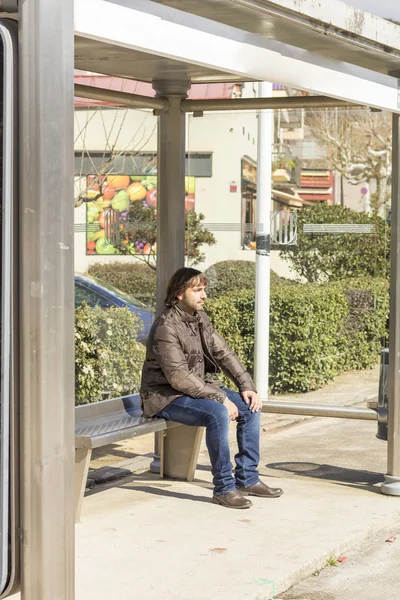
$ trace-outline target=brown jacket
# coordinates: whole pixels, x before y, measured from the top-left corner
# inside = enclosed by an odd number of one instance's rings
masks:
[[[153,325],[147,342],[146,357],[143,368],[140,392],[143,411],[146,416],[154,416],[171,402],[182,395],[213,400],[223,403],[226,398],[226,394],[217,383],[211,383],[221,369],[236,385],[240,392],[244,391],[255,390],[255,385],[238,358],[212,326],[208,317],[204,311],[199,311],[194,317],[176,306],[166,309]]]

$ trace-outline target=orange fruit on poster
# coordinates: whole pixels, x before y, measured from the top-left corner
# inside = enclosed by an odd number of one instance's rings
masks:
[[[148,255],[146,254],[150,254],[151,250],[151,246],[148,242],[143,248],[143,249],[142,253]]]
[[[109,200],[113,198],[115,195],[115,190],[113,187],[106,185],[103,189],[103,197],[105,200]]]
[[[146,198],[147,191],[145,187],[139,182],[135,181],[127,188],[127,192],[131,201],[142,200]]]
[[[125,188],[129,185],[130,181],[130,177],[129,176],[119,175],[110,175],[112,176],[107,176],[107,186],[112,188],[115,189],[121,189]]]
[[[90,250],[95,250],[96,244],[94,241],[89,241],[87,244],[87,249]]]

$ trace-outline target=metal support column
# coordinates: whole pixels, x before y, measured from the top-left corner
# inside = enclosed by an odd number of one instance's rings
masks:
[[[154,81],[153,86],[158,97],[167,98],[169,102],[168,110],[160,111],[158,130],[158,146],[157,169],[158,179],[157,190],[157,261],[156,284],[156,314],[159,315],[163,310],[167,283],[175,271],[184,266],[185,259],[184,250],[185,224],[185,116],[181,108],[181,102],[186,96],[190,85],[189,81]],[[154,459],[150,467],[152,472],[159,473],[159,454],[156,443],[155,448]]]
[[[169,279],[176,270],[184,266],[185,189],[185,115],[181,109],[181,101],[186,97],[190,84],[186,81],[182,82],[168,81],[154,81],[153,85],[158,97],[168,98],[170,109],[160,112],[158,131],[158,146],[157,169],[158,176],[157,193],[157,248],[156,311],[158,316],[163,311],[166,288]]]
[[[73,0],[32,0],[19,3],[20,70],[19,77],[20,101],[20,293],[21,337],[20,376],[22,459],[21,498],[22,600],[74,600],[74,344],[73,153],[74,149],[73,96],[74,38]]]
[[[382,493],[389,495],[400,496],[400,115],[393,113],[393,160],[391,230],[391,268],[390,291],[390,317],[388,395],[388,472],[381,487]]]
[[[258,116],[258,147],[257,170],[257,196],[256,219],[257,223],[256,254],[256,289],[255,312],[255,381],[258,393],[263,400],[268,400],[269,327],[270,289],[270,221],[272,182],[272,153],[274,118],[274,112],[270,111],[259,111]],[[272,84],[263,82],[259,84],[258,93],[260,97],[272,96]]]

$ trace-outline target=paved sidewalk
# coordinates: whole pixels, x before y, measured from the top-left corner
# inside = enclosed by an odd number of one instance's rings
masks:
[[[363,543],[376,529],[388,528],[391,534],[399,534],[400,499],[382,496],[378,490],[385,471],[385,443],[376,439],[374,422],[365,422],[316,419],[291,429],[264,436],[261,473],[266,482],[284,487],[285,493],[279,500],[254,499],[254,507],[245,511],[233,511],[212,504],[209,466],[203,458],[194,483],[161,481],[148,473],[127,478],[118,484],[97,490],[84,500],[82,521],[77,527],[77,600],[128,600],[132,598],[184,600],[245,600],[267,600],[324,566],[327,560]]]
[[[281,498],[268,500],[255,498],[253,508],[243,511],[229,510],[211,503],[212,487],[207,454],[203,450],[194,483],[161,480],[148,472],[130,476],[117,483],[96,487],[84,500],[82,522],[77,525],[77,600],[130,600],[134,598],[176,600],[269,600],[324,566],[328,559],[360,547],[379,531],[393,535],[400,534],[400,499],[382,496],[379,487],[386,469],[386,443],[376,439],[375,422],[316,418],[309,418],[295,426],[272,430],[267,424],[262,435],[262,458],[260,468],[262,478],[272,485],[282,486],[286,492]],[[361,383],[358,387],[354,383],[342,403],[353,403],[372,394]],[[317,401],[322,402],[322,391]]]
[[[370,537],[368,544],[358,550],[355,548],[343,563],[333,563],[277,597],[282,600],[347,600],[355,598],[362,600],[375,600],[379,599],[392,600],[398,600],[400,585],[400,538],[390,543],[390,528],[386,532],[381,531]]]
[[[263,415],[260,474],[267,483],[283,487],[285,494],[279,499],[254,499],[252,509],[238,511],[226,509],[211,502],[212,490],[209,460],[204,446],[201,452],[195,481],[191,483],[160,479],[147,471],[130,475],[122,480],[94,488],[85,496],[81,521],[76,527],[76,600],[160,600],[270,600],[325,566],[330,558],[360,550],[376,534],[400,536],[400,499],[383,496],[379,490],[386,468],[386,443],[376,439],[376,422],[273,415]],[[378,370],[347,373],[322,390],[297,397],[295,401],[339,404],[364,404],[376,394]],[[142,461],[140,471],[146,469],[144,460],[150,461],[152,435],[137,444],[114,445],[96,457],[92,467],[126,464],[132,469],[136,460]],[[134,457],[143,450],[148,453],[148,457]],[[234,452],[234,429],[230,441]]]

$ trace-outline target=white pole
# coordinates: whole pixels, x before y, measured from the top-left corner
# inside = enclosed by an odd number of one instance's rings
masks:
[[[261,110],[258,114],[258,148],[257,171],[257,203],[256,207],[257,227],[256,262],[255,330],[255,382],[261,400],[268,400],[269,358],[269,320],[270,298],[270,222],[272,179],[272,153],[274,118],[273,110]],[[272,83],[260,82],[258,86],[258,97],[272,97]]]

